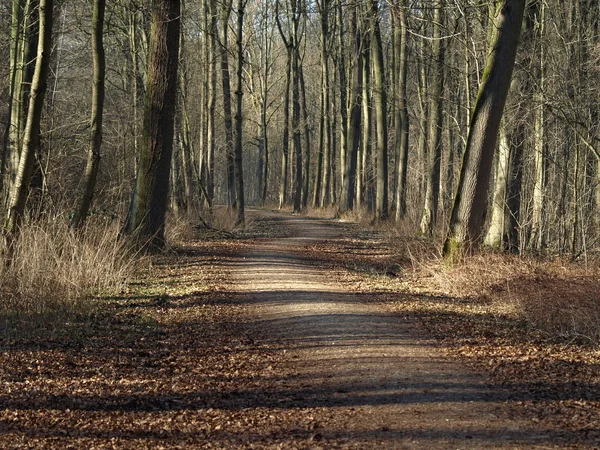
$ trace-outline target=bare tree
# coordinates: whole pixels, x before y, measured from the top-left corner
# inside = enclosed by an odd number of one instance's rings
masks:
[[[92,110],[90,124],[91,135],[86,166],[83,181],[83,189],[76,209],[70,224],[72,228],[78,228],[85,222],[91,205],[96,183],[101,158],[102,130],[105,90],[104,82],[105,76],[105,55],[103,43],[104,16],[105,10],[105,0],[94,0],[92,20],[92,50],[93,68],[92,91]]]
[[[482,230],[494,151],[501,119],[512,76],[526,0],[503,0],[498,2],[495,19],[493,23],[494,33],[487,63],[472,117],[471,126],[463,159],[458,188],[451,215],[449,232],[444,244],[443,252],[446,257],[455,258],[477,246],[482,237]]]
[[[351,82],[352,86],[350,105],[349,147],[346,155],[342,194],[340,205],[342,211],[353,209],[355,204],[356,188],[357,169],[361,130],[361,115],[363,87],[362,40],[358,17],[358,5],[353,5],[351,13],[350,25],[353,45],[352,66],[352,78]]]
[[[387,111],[387,99],[385,78],[384,57],[384,52],[380,26],[379,8],[377,0],[370,0],[369,15],[373,34],[372,45],[374,77],[374,91],[377,139],[377,182],[375,216],[379,220],[388,219],[388,140],[387,119],[386,115]]]
[[[152,7],[151,49],[148,73],[148,81],[144,112],[144,131],[140,150],[138,170],[130,207],[124,230],[136,238],[141,245],[150,248],[162,248],[165,244],[165,217],[168,203],[169,181],[173,146],[174,118],[176,101],[180,27],[180,0],[154,0]]]
[[[8,215],[3,228],[9,235],[14,237],[17,233],[22,222],[24,214],[34,167],[34,159],[40,144],[40,128],[45,96],[47,87],[47,81],[50,62],[52,42],[53,10],[53,0],[41,0],[38,7],[39,15],[39,32],[36,63],[31,85],[28,113],[23,135],[23,140],[18,169],[10,200]]]
[[[442,27],[444,0],[437,0],[434,4],[432,45],[433,75],[429,87],[432,92],[429,107],[429,116],[427,167],[425,202],[420,228],[424,235],[432,236],[436,226],[439,202],[442,149],[443,100],[444,82],[444,45],[442,41]]]
[[[392,9],[395,25],[394,36],[395,60],[394,72],[397,78],[395,104],[395,142],[398,158],[396,162],[396,172],[397,176],[395,197],[396,209],[396,220],[405,218],[407,211],[406,199],[408,162],[409,130],[409,121],[407,99],[408,44],[407,15],[408,6],[406,1],[396,1]]]
[[[235,147],[234,155],[235,155],[236,203],[236,225],[243,225],[245,222],[245,206],[243,172],[243,69],[244,60],[243,37],[243,30],[244,16],[247,0],[238,0],[237,5],[237,21],[236,44],[237,53],[236,76],[237,83],[236,88],[236,115],[235,120],[236,124]]]

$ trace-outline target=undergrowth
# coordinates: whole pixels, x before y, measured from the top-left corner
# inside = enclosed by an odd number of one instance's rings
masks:
[[[236,211],[230,211],[226,206],[216,206],[212,210],[198,211],[192,211],[185,213],[176,215],[171,213],[167,215],[166,226],[166,239],[168,245],[181,245],[194,240],[198,238],[198,232],[202,231],[216,233],[224,233],[231,236],[235,233],[246,230],[252,227],[253,222],[247,213],[245,219],[245,224],[241,225],[237,224]]]
[[[0,268],[0,312],[5,316],[34,315],[69,312],[75,313],[84,312],[92,307],[98,296],[108,295],[123,288],[134,271],[139,257],[128,247],[126,239],[119,239],[119,223],[93,222],[77,232],[69,229],[66,221],[59,218],[54,218],[23,225],[13,247],[12,257],[9,263],[3,255]],[[0,248],[1,254],[6,256],[6,248]]]
[[[460,262],[450,265],[431,247],[418,238],[406,244],[402,253],[405,261],[409,259],[413,280],[437,295],[488,304],[489,311],[527,323],[553,340],[579,341],[600,345],[600,289],[597,284],[600,279],[600,269],[582,266],[562,258],[545,258],[502,254],[483,250],[476,254],[466,257]]]

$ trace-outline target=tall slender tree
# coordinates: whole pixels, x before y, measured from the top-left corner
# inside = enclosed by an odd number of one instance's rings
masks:
[[[492,24],[493,32],[491,47],[471,121],[471,126],[463,158],[459,182],[450,220],[449,231],[442,250],[445,256],[452,259],[458,257],[476,247],[482,238],[482,232],[492,164],[501,119],[512,76],[519,40],[526,0],[498,0],[496,8],[496,14]]]
[[[237,21],[236,44],[237,54],[236,77],[237,82],[236,87],[236,115],[235,120],[236,124],[235,147],[235,167],[236,189],[236,225],[243,225],[245,222],[245,202],[243,172],[243,73],[244,57],[243,40],[243,29],[244,17],[247,0],[238,0],[237,5]]]
[[[29,95],[29,106],[23,136],[23,140],[19,163],[15,181],[12,191],[8,214],[3,228],[8,234],[10,240],[17,234],[23,219],[34,167],[34,159],[40,145],[40,128],[45,96],[47,88],[47,80],[51,56],[53,16],[53,0],[40,0],[38,8],[38,37],[36,62]]]
[[[388,143],[387,112],[387,100],[384,61],[384,51],[380,25],[380,21],[378,0],[370,0],[369,14],[373,36],[372,42],[374,85],[374,96],[376,123],[377,139],[377,181],[375,215],[376,219],[381,220],[387,219],[389,214],[388,205]]]
[[[103,41],[104,18],[105,8],[105,0],[94,0],[92,19],[92,51],[93,67],[92,90],[92,108],[90,124],[91,135],[83,181],[83,189],[77,206],[71,221],[71,227],[78,228],[85,222],[92,202],[101,158],[102,130],[105,90],[105,55]]]
[[[358,6],[354,4],[351,14],[351,22],[350,26],[353,44],[352,73],[352,82],[349,136],[349,144],[345,162],[346,165],[344,173],[342,195],[339,208],[343,211],[353,209],[355,203],[357,168],[359,148],[361,141],[360,137],[361,131],[361,114],[363,89],[362,85],[363,81],[362,52],[361,31],[359,27],[358,16]]]
[[[225,134],[227,178],[227,202],[229,210],[233,210],[236,206],[235,166],[233,124],[231,101],[231,78],[229,64],[229,22],[231,14],[233,0],[224,0],[221,6],[221,17],[222,37],[220,43],[221,69],[221,75],[223,99]]]
[[[395,197],[396,209],[396,220],[404,219],[407,213],[406,195],[407,185],[409,130],[409,122],[407,96],[408,70],[408,39],[407,14],[408,6],[405,0],[396,0],[392,10],[395,23],[394,38],[394,45],[396,56],[394,71],[397,77],[396,83],[395,112],[395,141],[398,157],[396,164],[396,172],[397,176]]]
[[[444,45],[442,41],[442,27],[444,0],[436,0],[433,4],[434,9],[433,18],[432,57],[433,66],[431,83],[429,86],[431,93],[429,108],[429,117],[427,165],[425,203],[421,221],[421,233],[429,236],[433,235],[437,221],[440,187],[442,148],[443,101],[444,81]]]

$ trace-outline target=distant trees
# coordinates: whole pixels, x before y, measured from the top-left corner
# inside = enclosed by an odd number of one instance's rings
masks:
[[[153,20],[158,1],[115,0],[104,5],[106,12],[101,35],[88,29],[99,1],[70,0],[54,4],[54,28],[46,79],[47,93],[38,112],[38,132],[28,141],[34,148],[31,180],[18,188],[26,197],[12,197],[26,141],[26,128],[34,95],[33,77],[38,58],[40,0],[12,0],[0,9],[0,50],[5,90],[0,91],[0,117],[4,132],[0,157],[3,220],[8,226],[12,199],[19,198],[22,219],[51,215],[68,217],[75,227],[91,215],[122,219],[131,205],[125,229],[161,245],[166,210],[209,219],[219,204],[226,204],[242,224],[247,203],[302,210],[310,206],[354,210],[378,221],[391,217],[430,237],[439,238],[445,232],[458,247],[476,247],[485,235],[484,245],[518,252],[564,252],[576,258],[600,245],[600,148],[598,144],[600,83],[598,56],[600,6],[595,2],[528,2],[523,23],[523,37],[502,119],[486,132],[482,94],[493,79],[485,61],[501,51],[489,45],[497,12],[521,7],[512,2],[370,0],[362,3],[333,0],[187,1],[181,4],[179,50],[170,62],[177,65],[178,94],[171,98],[155,80]],[[101,102],[101,67],[90,74],[89,66],[99,59],[99,35],[103,39],[105,55],[105,102]],[[479,166],[480,178],[468,175]],[[90,97],[90,82],[99,89]],[[169,204],[159,208],[165,194]],[[507,65],[499,73],[508,76]]]

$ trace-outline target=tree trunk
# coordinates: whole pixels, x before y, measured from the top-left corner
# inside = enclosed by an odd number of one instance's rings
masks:
[[[139,152],[139,139],[138,116],[138,108],[140,101],[140,85],[139,80],[140,72],[139,67],[137,17],[137,11],[128,11],[129,29],[129,41],[131,56],[131,92],[133,141],[133,152],[137,155]]]
[[[507,191],[507,208],[504,233],[505,247],[512,253],[521,253],[521,239],[520,224],[521,196],[523,173],[523,152],[525,132],[525,126],[521,123],[515,132],[510,156],[509,167],[509,175]]]
[[[319,120],[319,150],[317,162],[317,172],[315,178],[315,182],[313,196],[313,207],[323,207],[323,193],[326,184],[325,175],[328,165],[328,156],[330,149],[330,143],[329,100],[329,54],[328,50],[329,40],[329,16],[330,0],[321,0],[317,4],[319,8],[321,29],[320,55],[321,69],[320,117]]]
[[[174,118],[177,95],[177,78],[179,47],[180,19],[180,0],[155,0],[152,7],[151,46],[144,114],[144,130],[135,187],[125,228],[125,232],[132,234],[141,246],[151,248],[162,248],[165,244],[165,217],[168,203],[169,179],[173,145]]]
[[[24,41],[24,8],[25,10],[24,0],[12,0],[12,11],[10,46],[10,82],[8,108],[8,115],[3,140],[3,146],[0,161],[0,192],[2,205],[8,206],[8,202],[10,193],[11,186],[14,181],[13,177],[9,177],[12,168],[6,166],[11,160],[11,156],[18,153],[20,150],[19,140],[20,140],[19,134],[15,132],[21,126],[14,126],[14,121],[15,115],[20,118],[21,97],[20,94],[22,90],[23,65],[21,49]]]
[[[373,212],[373,193],[374,189],[372,180],[373,176],[372,153],[372,105],[370,93],[371,79],[371,64],[370,35],[365,33],[363,48],[363,62],[362,67],[363,75],[362,112],[363,116],[362,123],[362,163],[361,161],[362,171],[360,180],[360,186],[357,186],[357,200],[360,199],[365,202],[369,211]]]
[[[212,208],[214,204],[214,196],[215,184],[214,180],[215,164],[215,150],[216,128],[215,120],[216,104],[217,74],[217,35],[218,31],[217,20],[217,8],[215,0],[208,0],[210,18],[209,21],[209,49],[207,99],[207,160],[206,164],[207,168],[206,172],[206,198],[209,208]]]
[[[384,220],[388,218],[388,140],[387,117],[387,97],[386,90],[383,46],[380,28],[379,8],[377,0],[370,0],[370,5],[369,12],[373,36],[372,43],[374,78],[374,97],[376,121],[377,141],[377,183],[375,217],[378,220]]]
[[[492,202],[490,226],[484,240],[485,245],[498,249],[502,248],[505,227],[506,211],[507,185],[509,177],[510,143],[510,139],[507,130],[507,126],[505,122],[500,128],[499,137],[498,155],[496,165],[496,171],[493,198]]]
[[[270,14],[268,3],[265,3],[264,10],[261,17],[261,26],[262,40],[261,42],[262,50],[261,54],[265,57],[261,57],[262,73],[263,79],[261,89],[260,122],[260,151],[262,159],[258,169],[260,171],[259,176],[259,184],[260,205],[264,206],[266,202],[268,189],[269,159],[268,117],[269,95],[269,77],[272,67],[272,63],[270,62],[272,45],[273,45],[272,35],[269,31],[270,26],[269,21]]]
[[[420,50],[421,56],[419,64],[419,81],[418,88],[420,109],[419,128],[419,137],[417,147],[417,155],[419,163],[419,173],[422,174],[419,178],[418,188],[419,198],[422,198],[423,191],[426,191],[426,179],[425,174],[427,171],[427,157],[428,153],[427,144],[427,127],[429,111],[427,98],[428,94],[427,70],[425,64],[425,41],[421,40]]]
[[[194,202],[194,197],[193,193],[197,190],[193,188],[194,180],[193,171],[195,162],[193,156],[194,155],[188,106],[188,86],[189,82],[187,66],[186,62],[187,56],[185,49],[185,32],[181,29],[180,36],[179,59],[180,63],[179,74],[179,104],[177,133],[178,138],[182,185],[182,194],[181,198],[182,204],[187,213],[191,213]],[[201,175],[196,181],[201,184],[204,180],[202,176],[205,172],[204,165],[205,158],[204,158],[208,132],[207,121],[207,100],[203,99],[203,104],[201,109],[202,117],[201,140],[198,160],[199,172]],[[207,98],[208,83],[202,83],[206,85],[204,91]],[[183,0],[181,0],[183,9]]]
[[[38,7],[39,15],[37,57],[29,97],[29,105],[26,124],[24,129],[22,149],[20,153],[20,159],[15,181],[12,191],[8,214],[4,227],[11,240],[16,235],[22,222],[34,167],[34,159],[40,144],[40,129],[50,61],[52,44],[53,6],[53,0],[41,0]]]
[[[408,156],[409,130],[407,96],[407,61],[408,39],[406,12],[407,6],[405,1],[396,4],[393,11],[395,17],[396,25],[394,37],[394,43],[396,50],[396,66],[394,71],[397,75],[395,122],[396,144],[398,157],[396,171],[397,175],[396,198],[396,220],[404,219],[407,213],[406,196],[406,189],[408,165]]]
[[[39,0],[18,0],[13,2],[13,18],[11,34],[14,41],[11,46],[11,100],[9,112],[7,144],[3,158],[3,165],[5,172],[5,191],[8,196],[8,205],[15,184],[19,167],[21,154],[24,144],[24,135],[28,113],[28,103],[30,99],[30,89],[35,68],[36,55],[38,51],[39,33],[38,17]]]
[[[233,210],[236,206],[235,166],[233,127],[232,111],[231,104],[231,87],[228,50],[228,26],[233,0],[225,0],[222,5],[221,23],[222,29],[221,50],[221,73],[223,96],[224,117],[225,127],[226,149],[227,181],[227,189],[228,209]]]
[[[453,259],[471,250],[477,246],[481,238],[492,163],[500,123],[512,76],[525,5],[525,0],[502,0],[497,3],[496,17],[493,24],[494,36],[472,117],[470,130],[463,159],[457,193],[455,198],[450,221],[449,232],[444,244],[443,252],[445,256]]]
[[[340,171],[340,182],[343,187],[347,168],[346,163],[346,157],[348,149],[348,86],[345,47],[346,41],[346,34],[344,25],[343,8],[343,0],[338,0],[337,16],[338,38],[338,43],[337,64],[339,84],[339,102],[340,120],[339,149],[340,161],[339,165]],[[335,188],[336,174],[335,168],[332,171],[332,185],[333,189],[332,202],[337,203],[337,189]],[[332,155],[332,166],[335,166],[334,160],[335,156]]]
[[[294,212],[300,212],[302,204],[303,179],[302,148],[301,141],[300,118],[301,107],[300,104],[300,74],[299,47],[300,43],[299,30],[300,9],[299,0],[292,0],[292,34],[291,38],[292,54],[292,123],[293,143],[296,160],[295,166],[294,197],[293,208]]]
[[[301,106],[302,120],[304,135],[305,146],[304,177],[304,183],[302,197],[302,208],[306,209],[308,205],[309,192],[310,176],[311,154],[311,142],[310,119],[307,102],[306,87],[302,62],[299,68],[300,95],[301,97]]]
[[[533,197],[531,234],[529,243],[529,247],[537,251],[541,251],[544,246],[543,214],[545,197],[544,193],[546,181],[545,129],[545,118],[544,91],[545,85],[544,62],[544,47],[542,43],[540,46],[540,65],[538,69],[539,89],[534,95],[536,102],[536,108],[534,114],[534,122],[535,176]],[[544,35],[545,7],[543,2],[538,6],[539,16],[536,18],[538,22],[537,29],[537,34],[540,39]]]
[[[363,81],[362,52],[361,33],[358,23],[358,15],[357,10],[358,6],[354,6],[352,11],[351,24],[352,39],[354,43],[352,67],[353,72],[352,81],[351,102],[349,136],[349,146],[346,155],[346,167],[344,173],[342,195],[340,203],[340,211],[353,210],[356,191],[356,184],[357,166],[361,131],[362,85]]]
[[[289,110],[290,96],[289,94],[291,81],[292,61],[292,50],[288,48],[288,55],[286,79],[283,109],[284,107],[284,118],[282,144],[282,159],[279,201],[279,209],[283,208],[288,203],[288,183],[289,161]]]
[[[236,194],[237,198],[236,209],[236,225],[244,225],[245,221],[245,204],[243,174],[243,134],[243,64],[244,60],[243,53],[243,24],[246,0],[238,0],[237,7],[237,34],[236,38],[237,54],[237,61],[236,74],[237,78],[236,97],[236,114],[235,159]]]
[[[94,0],[92,20],[92,48],[93,70],[92,93],[92,110],[90,124],[91,135],[86,166],[83,179],[83,190],[79,203],[69,225],[73,228],[79,228],[86,220],[93,197],[101,158],[100,154],[102,141],[102,128],[104,103],[105,55],[103,41],[103,32],[105,5],[105,0]]]
[[[427,158],[427,170],[425,204],[420,226],[421,232],[427,236],[433,236],[436,227],[440,193],[441,164],[442,152],[443,104],[442,97],[444,89],[444,48],[441,37],[441,30],[444,4],[443,0],[437,0],[434,5],[432,58],[434,62],[433,67],[433,75],[431,85],[432,94],[429,109],[428,151]]]

